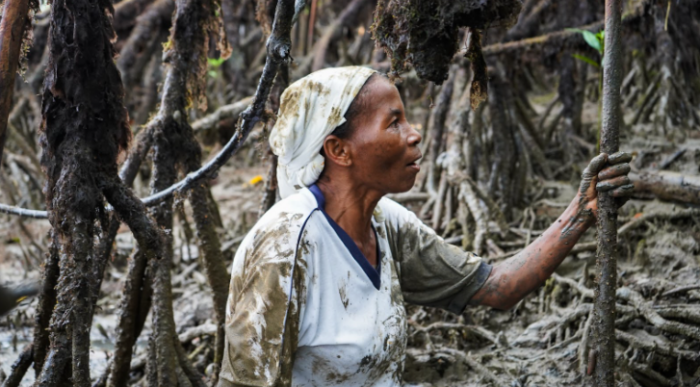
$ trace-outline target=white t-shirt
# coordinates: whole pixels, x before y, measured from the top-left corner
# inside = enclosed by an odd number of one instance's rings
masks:
[[[376,234],[378,263],[376,269],[370,265],[352,240],[324,211],[325,199],[317,187],[313,186],[279,202],[264,215],[242,242],[234,258],[227,310],[226,345],[219,386],[400,386],[406,342],[406,320],[404,302],[440,307],[459,314],[489,276],[491,267],[476,256],[446,243],[411,212],[391,200],[381,199],[371,223]]]

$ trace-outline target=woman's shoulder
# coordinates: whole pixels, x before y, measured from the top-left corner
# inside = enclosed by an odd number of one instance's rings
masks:
[[[317,207],[316,201],[312,194],[307,190],[302,190],[281,200],[271,207],[258,221],[253,229],[275,227],[282,223],[287,224],[303,222]]]
[[[378,202],[377,209],[375,212],[375,218],[380,218],[378,220],[386,223],[390,225],[399,226],[405,223],[414,223],[419,221],[415,213],[409,210],[397,202],[386,197],[384,197]]]
[[[435,235],[435,232],[421,221],[415,213],[395,201],[385,197],[381,199],[377,206],[379,211],[375,211],[375,219],[383,224],[387,238],[394,247],[398,248],[408,240],[412,241],[429,236]]]
[[[267,251],[274,252],[276,256],[281,257],[290,254],[279,254],[283,252],[294,252],[299,236],[307,220],[317,207],[315,200],[307,190],[303,190],[278,202],[262,216],[242,241],[240,250],[252,250],[261,253]]]

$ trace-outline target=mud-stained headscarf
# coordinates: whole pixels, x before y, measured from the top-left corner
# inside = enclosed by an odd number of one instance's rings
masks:
[[[278,119],[270,134],[270,143],[273,153],[278,156],[277,176],[280,196],[284,198],[316,182],[323,171],[325,158],[320,154],[325,138],[346,121],[344,115],[364,84],[375,71],[364,67],[351,66],[349,67],[331,68],[317,71],[295,82],[287,88],[282,95]]]

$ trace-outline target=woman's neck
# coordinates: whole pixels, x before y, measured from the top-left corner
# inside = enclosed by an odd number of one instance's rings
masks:
[[[337,179],[331,182],[329,178],[319,180],[316,184],[324,195],[325,199],[325,212],[359,245],[369,242],[372,234],[371,223],[372,216],[378,202],[383,195],[375,190],[364,187],[360,187]]]

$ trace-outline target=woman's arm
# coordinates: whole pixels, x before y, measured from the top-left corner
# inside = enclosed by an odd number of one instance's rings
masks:
[[[278,216],[266,216],[248,234],[239,247],[233,261],[225,327],[225,348],[217,387],[268,386],[290,386],[294,359],[293,355],[297,348],[302,306],[305,301],[308,282],[306,261],[298,258],[297,242],[304,217],[292,212],[278,212]]]
[[[519,253],[505,261],[494,266],[484,286],[472,297],[471,304],[485,305],[500,309],[509,309],[524,297],[543,283],[563,261],[580,237],[595,221],[597,214],[597,191],[612,191],[613,196],[623,198],[631,193],[633,188],[627,175],[630,169],[628,162],[632,157],[628,154],[620,152],[610,156],[602,154],[593,159],[583,174],[579,192],[565,211],[541,236]]]

